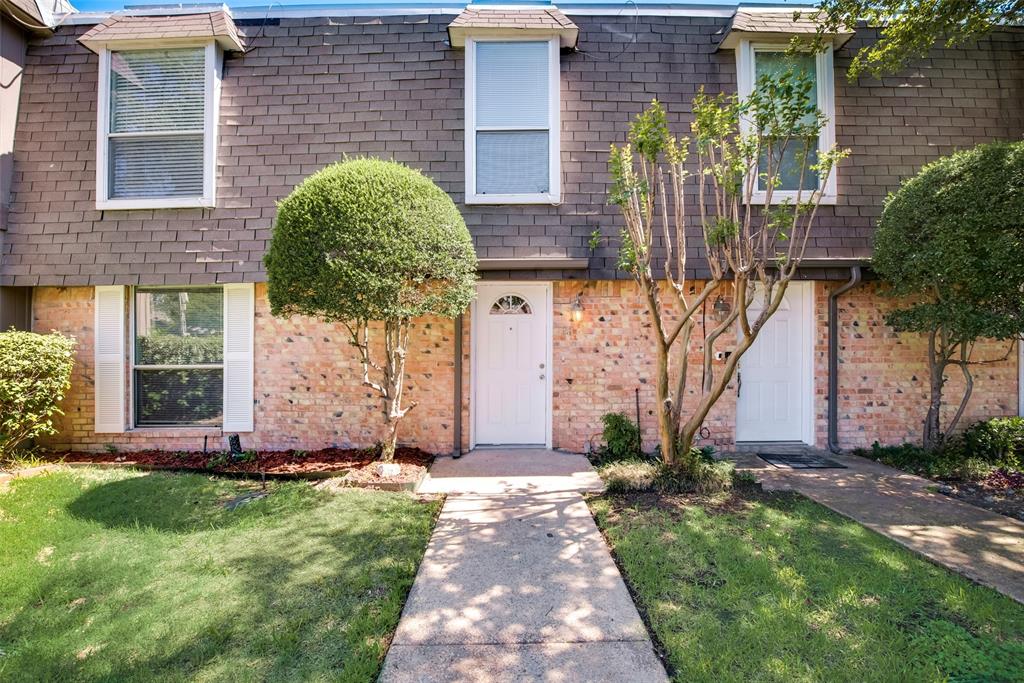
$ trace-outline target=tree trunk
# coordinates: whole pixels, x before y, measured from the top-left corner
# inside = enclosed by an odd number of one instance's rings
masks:
[[[380,460],[385,463],[389,463],[393,461],[397,446],[398,431],[399,419],[390,417],[390,409],[386,422],[386,435],[381,445],[381,451]]]
[[[944,374],[946,363],[945,358],[940,360],[936,345],[937,332],[933,331],[929,335],[929,344],[928,355],[930,395],[929,406],[924,423],[923,440],[923,446],[927,449],[933,449],[941,445],[942,439],[940,416],[942,401],[942,394],[944,383]]]
[[[672,419],[673,415],[672,406],[669,394],[669,348],[659,340],[657,344],[657,367],[656,398],[658,409],[659,436],[662,460],[666,465],[675,466],[677,459],[677,449],[676,444],[677,426]]]

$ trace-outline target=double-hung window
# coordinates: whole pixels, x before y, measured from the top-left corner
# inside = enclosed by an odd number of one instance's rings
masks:
[[[221,426],[223,417],[224,357],[224,293],[220,287],[175,289],[138,287],[134,294],[134,354],[133,383],[135,427],[196,426]]]
[[[769,194],[766,179],[766,169],[770,163],[777,182],[770,194],[772,203],[809,199],[813,193],[821,193],[821,203],[834,203],[836,199],[836,172],[834,168],[824,184],[818,173],[809,167],[817,163],[819,156],[832,148],[835,142],[834,72],[831,46],[816,54],[806,52],[790,54],[786,44],[760,44],[745,40],[741,42],[737,54],[739,96],[748,97],[762,78],[778,76],[788,72],[808,80],[813,84],[811,96],[818,109],[825,117],[825,121],[817,137],[804,140],[792,138],[784,145],[772,145],[771,159],[767,150],[763,151],[756,170],[757,176],[751,199],[756,203],[767,203]],[[744,133],[752,133],[750,120],[743,120]]]
[[[103,209],[211,207],[215,204],[215,174],[217,94],[219,87],[219,57],[217,45],[211,42],[200,46],[120,50],[103,49],[100,54],[100,97],[98,129],[97,207]]]
[[[466,202],[481,204],[522,203],[558,203],[560,198],[559,130],[559,39],[546,40],[466,40]]]

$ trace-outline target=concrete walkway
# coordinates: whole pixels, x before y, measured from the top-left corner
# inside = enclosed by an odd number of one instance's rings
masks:
[[[795,470],[775,468],[751,453],[732,455],[739,468],[753,471],[766,489],[794,490],[884,535],[934,561],[985,585],[989,586],[1020,602],[1024,602],[1024,523],[927,490],[935,483],[858,456],[827,456],[845,465],[848,469]]]
[[[417,575],[379,680],[389,683],[411,681],[667,681],[667,677],[621,577],[580,493],[602,489],[601,482],[584,457],[544,450],[477,450],[456,461],[445,457],[436,462],[420,491],[449,494]]]

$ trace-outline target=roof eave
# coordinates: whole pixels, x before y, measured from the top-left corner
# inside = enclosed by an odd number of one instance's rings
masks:
[[[814,37],[814,33],[794,32],[774,32],[734,30],[730,29],[718,45],[717,50],[734,50],[739,47],[741,41],[745,40],[769,42],[788,42],[795,38],[809,41]],[[837,50],[847,43],[853,36],[854,32],[840,32],[829,35],[833,49]]]
[[[498,39],[502,38],[519,39],[548,39],[557,36],[560,42],[560,47],[573,49],[578,45],[579,29],[575,27],[558,29],[498,27],[449,26],[448,30],[450,46],[457,48],[465,48],[466,38],[475,38]]]

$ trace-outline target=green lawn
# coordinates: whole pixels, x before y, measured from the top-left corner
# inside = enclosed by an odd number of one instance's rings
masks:
[[[749,493],[742,497],[713,500],[651,495],[591,498],[590,505],[664,650],[676,681],[1024,681],[1024,606],[933,565],[892,542],[798,495]]]
[[[271,495],[229,511],[222,503],[259,487],[251,482],[194,475],[89,469],[62,472],[14,482],[6,492],[0,492],[0,680],[5,681],[249,681],[372,681],[376,676],[434,523],[439,502],[421,503],[409,495],[355,490],[332,493],[318,491],[306,483],[267,484]]]

